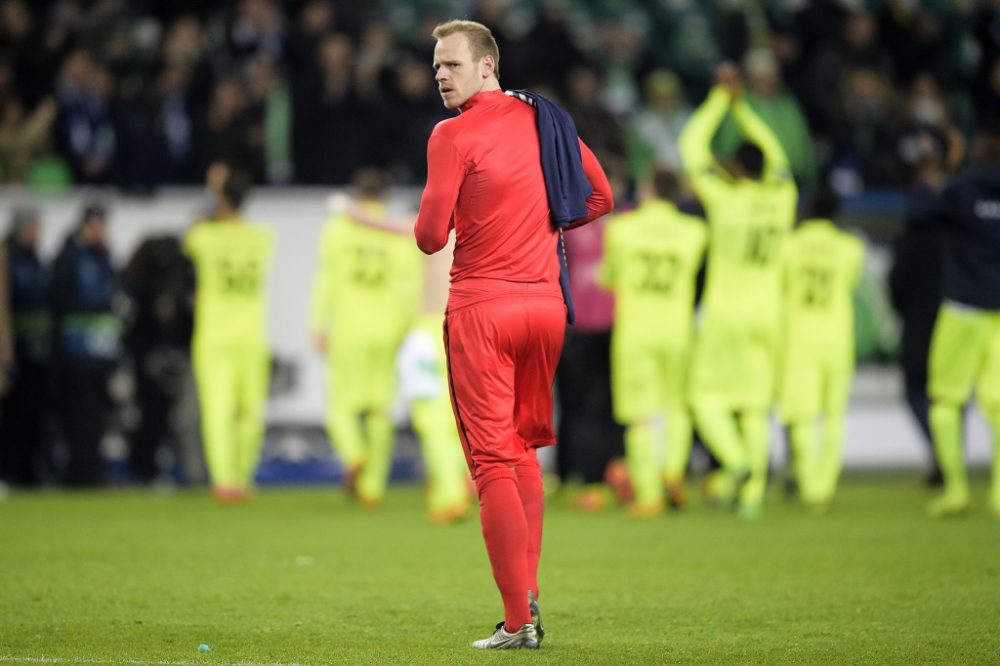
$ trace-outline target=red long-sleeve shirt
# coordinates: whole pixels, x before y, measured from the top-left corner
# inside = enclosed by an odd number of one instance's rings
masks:
[[[444,247],[451,227],[457,232],[452,270],[449,310],[507,294],[530,292],[560,294],[557,250],[558,234],[552,226],[542,170],[535,108],[498,90],[476,94],[466,102],[460,115],[438,123],[428,142],[428,175],[415,228],[416,241],[421,250],[430,255]],[[587,201],[588,214],[583,224],[608,213],[613,207],[612,191],[600,164],[582,140],[580,144],[584,170],[594,190]]]

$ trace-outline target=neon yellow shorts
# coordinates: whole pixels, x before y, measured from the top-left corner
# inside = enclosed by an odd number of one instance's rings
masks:
[[[780,418],[786,423],[814,420],[822,414],[831,417],[840,417],[846,412],[854,370],[854,351],[853,340],[849,339],[845,343],[824,345],[790,342],[782,355],[778,401]]]
[[[228,422],[232,421],[232,415],[238,412],[252,414],[262,419],[266,407],[270,377],[270,357],[266,341],[239,340],[233,341],[196,339],[192,346],[193,370],[197,384],[203,419],[218,419]]]
[[[767,326],[744,321],[732,321],[714,318],[708,315],[697,333],[694,350],[690,389],[691,401],[697,407],[698,403],[711,402],[723,405],[733,410],[748,409],[768,409],[773,405],[777,367],[777,326]]]
[[[944,302],[939,310],[932,338],[929,363],[929,396],[935,401],[959,405],[966,402],[975,385],[978,402],[986,408],[993,410],[1000,409],[1000,312],[978,310]]]
[[[627,424],[650,418],[662,413],[667,406],[682,406],[687,404],[687,388],[690,360],[690,349],[688,345],[670,345],[669,343],[627,340],[620,337],[613,337],[611,353],[611,377],[613,412],[618,423]]]

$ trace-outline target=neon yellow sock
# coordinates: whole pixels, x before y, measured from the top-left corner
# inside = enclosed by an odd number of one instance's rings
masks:
[[[461,445],[458,437],[443,433],[434,433],[420,437],[428,489],[427,502],[428,510],[435,511],[456,506],[466,500],[466,488],[463,477],[459,473],[463,471],[456,465],[453,453],[457,452],[461,457]],[[461,465],[465,466],[464,457]]]
[[[750,479],[744,486],[740,499],[742,505],[754,507],[759,507],[763,502],[766,489],[768,467],[770,448],[770,435],[768,418],[766,412],[747,411],[740,416],[740,423],[749,456],[751,475]]]
[[[202,436],[206,462],[212,485],[217,487],[232,488],[240,487],[241,476],[239,472],[236,437],[231,417],[227,415],[212,414],[203,401],[201,414]]]
[[[935,449],[945,482],[945,494],[955,497],[967,497],[969,493],[967,473],[965,468],[961,446],[962,431],[960,410],[958,406],[935,402],[930,409],[930,423]]]
[[[358,478],[357,491],[359,497],[363,500],[377,502],[384,498],[388,484],[391,467],[391,463],[394,440],[394,427],[387,415],[373,412],[367,415],[364,421],[368,444],[368,455],[361,473]]]
[[[265,426],[264,428],[263,414],[256,411],[252,413],[241,413],[237,418],[236,424],[237,446],[237,467],[239,472],[240,486],[244,488],[251,486],[259,461],[264,438]]]
[[[650,506],[662,503],[663,495],[655,449],[657,429],[653,424],[646,422],[629,425],[625,433],[625,444],[626,462],[635,495],[635,501],[637,505]]]
[[[698,429],[706,444],[727,470],[731,471],[745,469],[749,466],[748,452],[737,426],[735,417],[729,409],[719,404],[708,402],[704,402],[695,406],[695,416]]]
[[[683,406],[667,407],[666,416],[667,420],[666,425],[667,430],[666,453],[664,467],[664,477],[671,482],[682,482],[685,476],[692,445],[692,421],[689,411]]]
[[[817,490],[819,473],[817,450],[818,432],[815,424],[809,421],[789,424],[789,432],[794,458],[794,473],[798,484],[800,497],[806,503],[818,501]]]
[[[466,462],[450,405],[445,405],[447,412],[440,409],[436,401],[417,400],[411,406],[411,416],[414,429],[419,438],[428,485],[428,509],[433,512],[455,507],[467,501],[468,497],[466,478],[468,474]]]
[[[819,460],[818,471],[818,490],[822,501],[831,501],[836,491],[842,469],[843,459],[842,453],[844,434],[844,414],[826,415],[823,426],[823,445]]]
[[[326,424],[327,433],[333,448],[344,467],[355,467],[361,465],[366,460],[367,456],[365,441],[361,428],[360,416],[355,412],[333,404],[328,409]]]
[[[987,410],[984,408],[986,418],[991,427],[993,439],[993,453],[991,471],[989,502],[994,511],[1000,512],[1000,408],[993,410]]]

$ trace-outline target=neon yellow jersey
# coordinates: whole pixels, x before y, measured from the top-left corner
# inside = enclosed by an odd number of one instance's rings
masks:
[[[265,226],[243,222],[207,221],[196,224],[187,234],[184,241],[185,250],[194,263],[197,279],[194,339],[202,341],[226,341],[233,340],[266,342],[267,338],[267,282],[274,252],[275,238],[274,230]]]
[[[732,104],[732,114],[750,141],[760,148],[764,156],[764,170],[761,180],[737,179],[730,176],[715,162],[710,146],[713,135],[730,107],[730,96],[724,87],[716,87],[692,116],[678,140],[685,170],[705,210],[710,229],[707,278],[704,304],[710,311],[717,310],[741,319],[778,322],[781,304],[781,267],[782,247],[794,224],[798,190],[789,171],[787,159],[775,135],[743,100]]]
[[[603,257],[598,276],[599,283],[615,293],[615,334],[631,339],[668,339],[674,342],[685,342],[690,338],[696,275],[701,265],[707,240],[707,228],[702,220],[679,212],[672,203],[661,200],[649,200],[633,211],[616,216],[608,226],[605,235]]]
[[[366,339],[374,341],[400,341],[412,324],[421,304],[424,275],[424,258],[415,245],[411,235],[394,233],[356,223],[344,214],[331,219],[323,229],[319,251],[319,266],[313,285],[310,314],[310,326],[313,331],[327,332],[329,341]],[[382,206],[371,204],[368,212],[380,216],[385,211]]]
[[[864,246],[858,238],[837,228],[828,220],[805,220],[792,234],[785,252],[783,272],[784,276],[786,331],[794,341],[817,345],[838,344],[853,340],[853,292],[861,277],[863,265]]]

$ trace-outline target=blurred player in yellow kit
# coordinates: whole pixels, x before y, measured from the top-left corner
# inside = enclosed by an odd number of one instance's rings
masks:
[[[703,220],[678,212],[675,202],[678,195],[678,179],[671,171],[656,169],[642,186],[638,209],[614,217],[606,230],[604,254],[599,270],[599,282],[615,293],[615,315],[611,346],[612,395],[615,418],[626,427],[625,440],[626,461],[634,492],[634,502],[629,511],[636,516],[654,515],[663,509],[664,486],[673,505],[682,504],[684,475],[691,449],[692,428],[687,389],[696,275],[702,263],[708,232]]]
[[[400,391],[409,404],[412,424],[420,442],[426,472],[428,515],[433,522],[448,523],[467,517],[470,511],[470,476],[459,436],[451,402],[443,337],[444,313],[448,297],[449,275],[452,259],[453,237],[447,249],[428,257],[422,313],[402,344],[397,361]]]
[[[337,212],[323,229],[319,251],[319,265],[312,290],[310,324],[316,350],[326,354],[327,432],[345,469],[345,487],[365,504],[378,504],[387,490],[395,432],[390,413],[396,390],[396,355],[403,338],[412,325],[420,303],[424,266],[421,253],[414,247],[410,235],[376,227],[378,221],[390,221],[383,198],[387,177],[377,169],[364,169],[356,177],[357,202]],[[351,217],[355,209],[362,222]]]
[[[841,470],[844,423],[855,364],[853,293],[863,270],[864,246],[858,238],[837,228],[831,220],[838,210],[835,193],[822,191],[813,201],[807,218],[794,231],[786,247],[784,266],[785,312],[785,340],[782,346],[782,367],[779,394],[779,416],[788,427],[792,448],[792,456],[801,499],[811,506],[826,507],[833,498]]]
[[[217,211],[210,219],[197,223],[186,235],[184,246],[194,265],[197,279],[192,355],[201,411],[202,433],[209,473],[215,497],[222,502],[242,501],[247,496],[259,458],[264,432],[264,413],[267,398],[270,368],[267,328],[267,282],[274,250],[275,236],[272,228],[245,222],[239,211],[251,185],[249,177],[241,172],[215,169],[209,178],[216,178]]]
[[[702,316],[696,338],[690,387],[698,430],[708,445],[740,487],[739,510],[744,517],[754,517],[760,514],[765,490],[770,441],[768,414],[774,398],[781,316],[781,250],[794,223],[797,189],[789,171],[787,158],[774,134],[740,96],[741,85],[736,67],[726,63],[717,70],[717,83],[680,134],[679,147],[686,173],[705,210],[710,230],[707,274]],[[726,114],[730,112],[748,139],[724,168],[711,153],[711,140]]]

